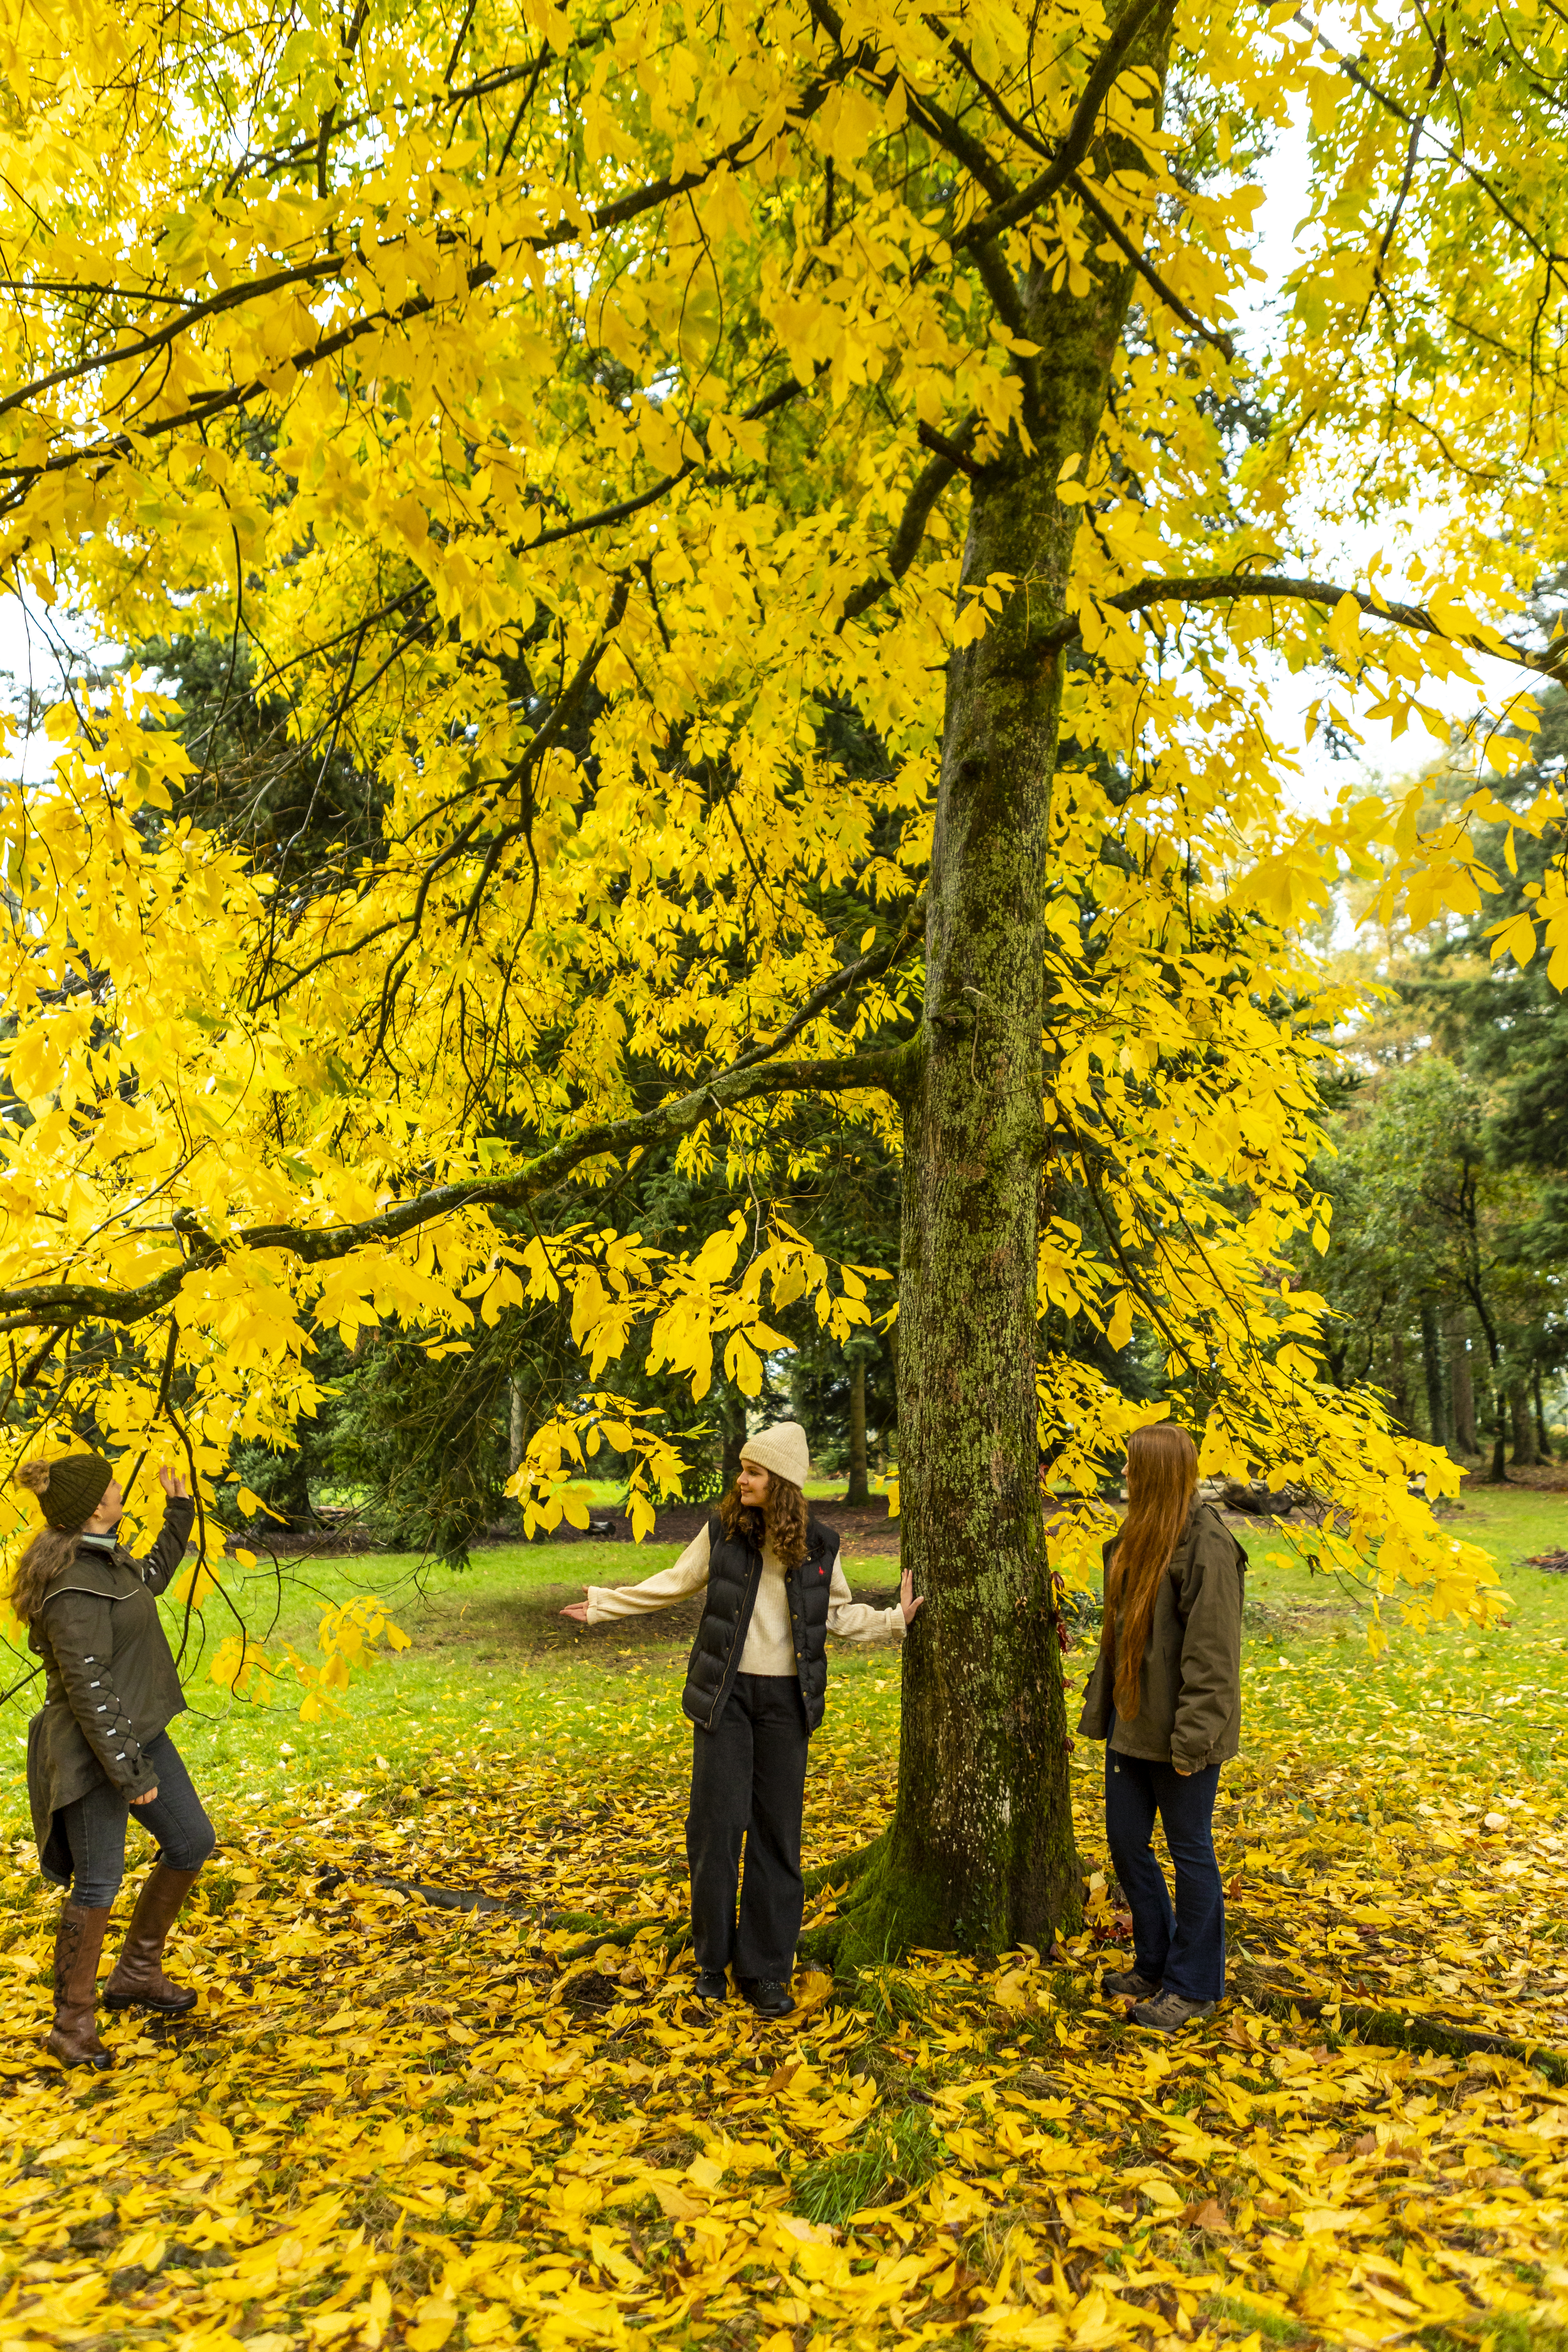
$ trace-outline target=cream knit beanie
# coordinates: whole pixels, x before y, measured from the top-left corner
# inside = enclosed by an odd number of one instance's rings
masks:
[[[805,1429],[797,1423],[788,1422],[774,1425],[747,1439],[741,1450],[741,1461],[761,1467],[803,1489],[810,1472],[809,1445]]]

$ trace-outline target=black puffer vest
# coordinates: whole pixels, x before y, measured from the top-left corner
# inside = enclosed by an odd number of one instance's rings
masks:
[[[737,1674],[763,1571],[762,1545],[742,1532],[726,1538],[721,1517],[715,1513],[709,1522],[710,1565],[705,1606],[689,1661],[682,1704],[685,1713],[700,1727],[711,1730],[719,1719]],[[826,1634],[833,1568],[839,1543],[835,1533],[809,1522],[807,1560],[786,1572],[785,1581],[798,1676],[809,1729],[816,1730],[824,1717],[826,1674]]]

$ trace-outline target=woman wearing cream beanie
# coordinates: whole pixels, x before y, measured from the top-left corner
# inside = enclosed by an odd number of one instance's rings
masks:
[[[899,1606],[883,1611],[854,1603],[840,1566],[838,1536],[809,1517],[803,1490],[809,1473],[809,1444],[800,1424],[784,1422],[749,1438],[742,1449],[740,1475],[703,1529],[672,1567],[632,1587],[594,1589],[562,1613],[591,1626],[670,1604],[706,1587],[705,1606],[688,1668],[682,1707],[694,1723],[691,1792],[687,1835],[698,1993],[706,2000],[723,2000],[731,1965],[742,1994],[763,2016],[785,2016],[794,2005],[789,1988],[805,1899],[799,1853],[808,1740],[824,1714],[827,1632],[858,1643],[901,1637],[921,1606],[906,1571]]]

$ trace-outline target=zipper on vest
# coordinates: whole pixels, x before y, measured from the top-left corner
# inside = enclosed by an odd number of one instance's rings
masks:
[[[726,1651],[724,1665],[721,1679],[721,1688],[724,1678],[728,1674],[740,1628],[740,1622],[738,1617]],[[720,1701],[716,1698],[706,1727],[711,1728],[718,1711]],[[757,1576],[759,1586],[762,1570],[761,1555],[759,1551]]]

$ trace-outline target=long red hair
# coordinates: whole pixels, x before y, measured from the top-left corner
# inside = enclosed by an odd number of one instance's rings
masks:
[[[1119,1717],[1130,1722],[1140,1713],[1142,1665],[1154,1611],[1159,1584],[1186,1523],[1197,1486],[1198,1461],[1192,1437],[1175,1423],[1168,1422],[1133,1431],[1128,1441],[1128,1514],[1108,1568],[1101,1633],[1101,1654],[1115,1661],[1114,1704]]]

